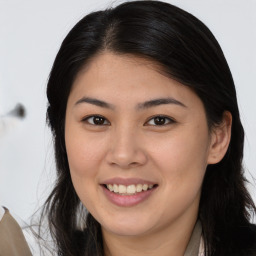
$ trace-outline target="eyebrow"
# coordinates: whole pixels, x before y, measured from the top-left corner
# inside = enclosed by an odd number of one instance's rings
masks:
[[[115,108],[114,105],[105,102],[94,98],[84,97],[82,98],[75,103],[75,105],[77,105],[83,103],[87,103],[98,106],[104,108],[113,109]]]
[[[187,106],[181,102],[173,98],[167,97],[169,98],[162,98],[150,100],[143,103],[138,104],[137,107],[138,110],[144,109],[161,105],[169,104],[173,104],[181,106],[186,108]]]
[[[141,110],[157,106],[162,105],[169,104],[173,104],[184,107],[186,108],[187,106],[181,102],[173,98],[167,97],[169,98],[160,98],[151,100],[141,103],[139,103],[136,107],[137,110]],[[115,106],[111,104],[98,99],[87,97],[83,97],[76,102],[75,105],[78,105],[82,103],[87,103],[98,106],[104,108],[111,109],[115,109]]]

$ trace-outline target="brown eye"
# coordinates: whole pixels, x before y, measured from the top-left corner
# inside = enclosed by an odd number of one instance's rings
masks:
[[[147,122],[147,125],[158,126],[162,126],[170,124],[175,122],[175,121],[168,117],[164,116],[156,116],[152,118]]]
[[[157,125],[164,125],[166,121],[166,118],[164,117],[155,117],[154,119],[154,123]]]
[[[92,125],[108,125],[109,123],[104,117],[100,116],[90,116],[82,120]]]
[[[97,125],[101,125],[104,124],[105,120],[104,118],[100,117],[93,117],[93,123]]]

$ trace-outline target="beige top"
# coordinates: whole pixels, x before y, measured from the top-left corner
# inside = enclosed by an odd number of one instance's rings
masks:
[[[8,209],[5,209],[5,212],[0,221],[0,256],[32,256],[27,243],[20,227],[13,217],[10,214]]]
[[[198,220],[195,226],[193,231],[188,245],[185,252],[184,256],[200,256],[202,252],[201,251],[202,249],[200,247],[202,242],[201,239],[202,233],[202,229],[201,222]]]

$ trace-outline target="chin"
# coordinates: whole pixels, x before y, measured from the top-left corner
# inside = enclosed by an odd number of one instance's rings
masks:
[[[103,229],[107,230],[107,231],[119,236],[138,236],[142,235],[146,233],[150,230],[152,229],[152,224],[151,222],[145,223],[145,221],[143,222],[140,220],[134,220],[134,219],[130,221],[124,218],[122,221],[115,221],[113,224],[105,223],[102,225],[101,225]]]
[[[145,228],[140,228],[136,227],[128,229],[127,228],[123,228],[119,227],[115,228],[111,227],[112,228],[105,229],[112,233],[118,236],[140,236],[146,233],[147,233],[147,229]]]

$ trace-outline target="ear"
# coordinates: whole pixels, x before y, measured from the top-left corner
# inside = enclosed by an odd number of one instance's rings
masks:
[[[231,113],[227,111],[226,110],[223,114],[222,123],[213,128],[211,132],[211,142],[209,150],[208,160],[207,163],[210,164],[215,164],[221,161],[225,155],[227,151],[230,141],[231,137],[232,117]]]

